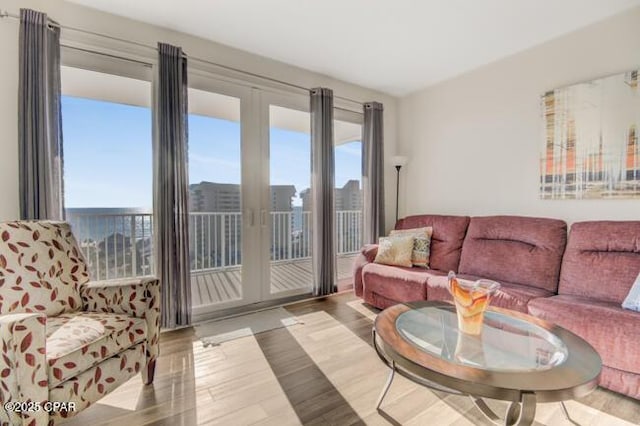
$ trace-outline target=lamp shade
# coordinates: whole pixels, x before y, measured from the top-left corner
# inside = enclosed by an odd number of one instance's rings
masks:
[[[401,167],[406,165],[408,160],[409,159],[405,156],[393,156],[391,159],[394,166],[399,166]]]

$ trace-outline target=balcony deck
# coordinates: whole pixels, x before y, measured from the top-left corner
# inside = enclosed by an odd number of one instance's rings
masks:
[[[239,299],[241,294],[241,268],[237,266],[228,268],[197,271],[191,272],[192,298],[192,307],[205,306]],[[295,260],[273,262],[271,270],[271,292],[276,293],[284,291],[308,288],[312,280],[311,259]],[[337,258],[338,282],[351,278],[354,255],[342,255]]]

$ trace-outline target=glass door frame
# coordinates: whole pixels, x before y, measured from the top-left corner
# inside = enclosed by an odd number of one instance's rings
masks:
[[[270,258],[271,236],[271,230],[269,217],[271,216],[270,189],[270,106],[282,107],[309,113],[310,109],[310,99],[308,94],[275,91],[258,89],[260,118],[260,140],[262,165],[260,190],[261,194],[260,201],[261,205],[260,214],[261,238],[260,242],[261,256],[261,289],[263,301],[269,301],[307,294],[311,294],[313,283],[309,283],[309,288],[282,291],[277,293],[271,293],[271,262]],[[310,158],[303,161],[310,161]]]
[[[364,143],[362,139],[364,128],[364,116],[363,112],[358,112],[338,106],[334,106],[334,130],[337,121],[353,124],[360,126],[361,160],[364,159]],[[334,207],[334,213],[336,218],[335,243],[336,250],[335,255],[336,260],[337,278],[336,285],[339,285],[341,280],[340,273],[340,261],[339,244],[341,236],[339,235],[340,227],[337,214],[338,210]],[[360,184],[361,198],[363,195],[363,174],[362,161],[361,161],[359,178]],[[360,230],[360,241],[358,242],[358,246],[362,246],[362,227]],[[336,140],[334,140],[334,150],[339,146]],[[338,172],[338,168],[335,162],[335,156],[334,158],[335,171]],[[364,224],[360,221],[360,228]],[[336,190],[338,189],[336,184]]]
[[[254,141],[258,140],[259,134],[259,120],[258,120],[256,95],[252,89],[246,86],[218,79],[209,72],[191,68],[189,72],[189,88],[236,98],[240,100],[241,174],[240,188],[241,194],[242,213],[241,286],[241,298],[212,305],[205,305],[193,308],[192,313],[195,321],[202,320],[218,311],[247,305],[261,301],[261,291],[259,286],[254,283],[260,282],[260,270],[252,266],[260,262],[259,254],[255,248],[255,241],[260,238],[260,227],[256,220],[260,205],[258,201],[257,181],[260,177],[255,165],[259,160],[260,152],[259,147]]]

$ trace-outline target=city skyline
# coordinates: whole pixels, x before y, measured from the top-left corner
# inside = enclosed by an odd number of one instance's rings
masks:
[[[62,96],[64,147],[65,205],[70,208],[152,208],[152,191],[151,110],[147,108],[68,96]],[[191,185],[203,181],[240,184],[240,123],[209,117],[189,114],[189,180]],[[292,201],[294,206],[302,206],[301,192],[309,187],[310,173],[310,162],[299,161],[300,158],[309,158],[309,134],[271,128],[270,159],[270,185],[293,185],[297,189]],[[340,188],[350,180],[361,180],[361,141],[335,146],[336,187]],[[215,149],[211,148],[215,140]]]

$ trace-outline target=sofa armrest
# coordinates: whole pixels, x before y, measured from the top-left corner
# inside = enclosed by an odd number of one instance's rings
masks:
[[[365,244],[361,249],[359,253],[354,260],[353,267],[354,291],[356,296],[363,297],[363,292],[362,269],[365,265],[373,262],[377,254],[378,246],[377,244]]]
[[[361,252],[369,263],[373,262],[377,254],[378,248],[378,244],[366,244],[361,248]]]
[[[158,279],[154,277],[141,277],[136,278],[89,282],[82,288],[81,293],[83,304],[83,310],[90,312],[100,312],[129,315],[138,318],[146,319],[148,338],[147,361],[154,361],[159,353],[160,313],[160,284]]]
[[[46,358],[46,316],[42,314],[28,313],[12,314],[0,315],[0,381],[0,402],[3,407],[0,411],[0,424],[25,425],[46,425],[48,421],[48,414],[43,410],[28,410],[30,402],[32,407],[41,406],[48,400],[48,382]],[[20,407],[28,409],[24,411],[6,408],[5,404],[11,402],[26,403]]]

